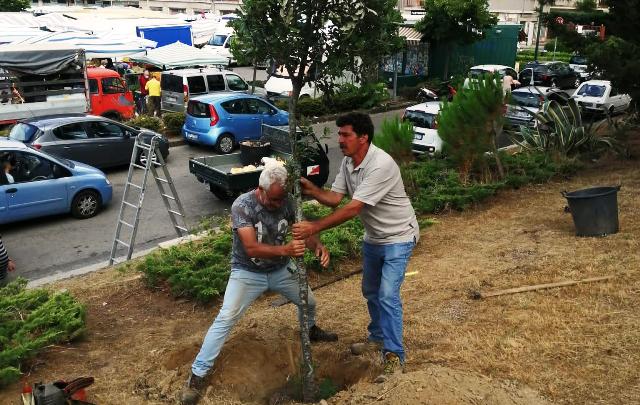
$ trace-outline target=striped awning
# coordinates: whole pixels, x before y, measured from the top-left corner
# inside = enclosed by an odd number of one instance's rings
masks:
[[[422,38],[422,34],[417,31],[412,27],[400,27],[398,33],[400,37],[404,37],[408,45],[418,45]]]

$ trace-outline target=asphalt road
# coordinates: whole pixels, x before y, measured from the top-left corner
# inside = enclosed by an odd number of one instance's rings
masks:
[[[66,215],[42,218],[5,225],[2,231],[2,237],[9,254],[16,261],[17,271],[11,274],[11,278],[18,276],[33,280],[64,273],[108,260],[127,174],[127,167],[107,171],[107,176],[113,184],[114,195],[111,203],[95,217],[87,220],[78,220]],[[188,158],[214,154],[212,149],[201,147],[179,146],[171,148],[168,160],[168,167],[186,212],[187,223],[192,228],[200,224],[203,219],[215,215],[227,215],[231,202],[220,201],[188,171]],[[162,241],[175,238],[176,235],[154,182],[149,178],[134,251],[139,251],[153,246]],[[332,132],[330,138],[320,140],[329,146],[330,170],[329,183],[333,181],[342,156],[337,144],[336,128],[333,122],[314,125],[315,132],[319,137],[327,126]],[[385,117],[389,117],[402,113],[398,111],[372,115],[374,123],[377,129]]]

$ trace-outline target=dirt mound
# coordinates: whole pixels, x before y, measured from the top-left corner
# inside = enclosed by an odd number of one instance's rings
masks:
[[[347,391],[343,391],[330,400],[329,403],[342,404],[366,404],[413,405],[421,404],[428,405],[466,404],[519,405],[540,405],[549,403],[530,388],[518,387],[515,383],[493,380],[482,375],[454,370],[449,368],[433,365],[423,370],[406,373],[393,378],[383,384],[374,384],[364,381],[353,386]]]

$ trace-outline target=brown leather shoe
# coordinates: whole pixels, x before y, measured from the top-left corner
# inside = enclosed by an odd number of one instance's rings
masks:
[[[200,377],[192,373],[191,374],[187,381],[185,389],[181,392],[180,399],[180,403],[183,405],[196,405],[202,396],[203,390],[206,384],[204,377]]]

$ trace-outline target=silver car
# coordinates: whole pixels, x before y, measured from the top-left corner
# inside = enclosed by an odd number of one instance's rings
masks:
[[[130,163],[136,137],[142,133],[149,143],[151,136],[161,135],[160,149],[162,155],[165,159],[169,153],[169,147],[168,140],[164,136],[143,128],[131,127],[104,117],[81,114],[60,115],[44,116],[21,121],[12,128],[9,135],[10,139],[20,141],[34,148],[53,155],[87,164],[99,168],[115,167]],[[146,163],[146,152],[142,151],[136,158],[139,163]]]

